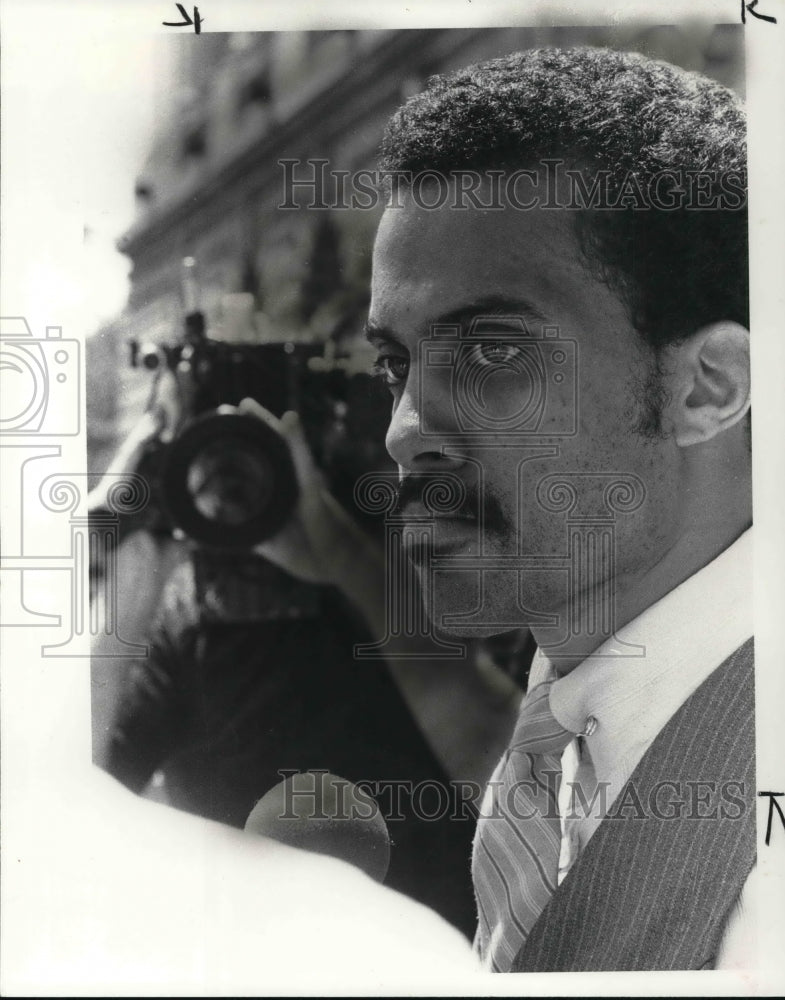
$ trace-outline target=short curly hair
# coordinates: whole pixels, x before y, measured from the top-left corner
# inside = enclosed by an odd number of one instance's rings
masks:
[[[537,48],[484,62],[429,80],[425,90],[411,98],[389,121],[382,143],[380,166],[384,171],[479,171],[530,168],[546,158],[557,158],[589,175],[605,171],[617,189],[631,173],[641,182],[667,171],[700,171],[709,173],[709,186],[723,185],[722,177],[734,176],[741,195],[735,208],[657,210],[588,208],[574,213],[578,243],[593,271],[615,289],[626,304],[633,324],[655,352],[713,321],[732,320],[748,327],[748,273],[745,118],[742,103],[732,91],[701,75],[633,53],[600,48]]]

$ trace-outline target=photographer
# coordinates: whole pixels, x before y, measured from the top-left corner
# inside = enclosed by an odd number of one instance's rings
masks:
[[[278,532],[245,554],[180,543],[159,534],[136,531],[125,539],[119,556],[121,585],[134,594],[138,626],[126,620],[124,635],[150,641],[150,657],[129,662],[120,679],[117,662],[93,659],[94,757],[97,763],[137,793],[143,791],[156,771],[164,776],[168,801],[180,808],[241,827],[258,798],[280,780],[279,770],[327,769],[355,782],[375,783],[389,794],[379,800],[395,844],[387,884],[433,907],[469,934],[473,921],[473,904],[467,866],[474,823],[465,806],[447,809],[436,820],[421,816],[405,794],[391,802],[391,785],[437,783],[454,797],[448,778],[485,780],[517,701],[517,688],[492,689],[470,661],[355,661],[353,645],[385,634],[385,575],[382,550],[334,498],[315,463],[298,416],[289,410],[279,420],[253,399],[245,399],[238,410],[271,428],[286,444],[296,473],[299,496],[295,511]],[[183,415],[174,378],[166,371],[159,378],[155,414],[145,416],[121,450],[111,470],[115,474],[137,470],[152,440],[171,441]],[[450,718],[464,721],[459,740]],[[161,579],[175,566],[166,588]],[[209,468],[196,481],[209,482]],[[100,505],[101,486],[93,499]]]

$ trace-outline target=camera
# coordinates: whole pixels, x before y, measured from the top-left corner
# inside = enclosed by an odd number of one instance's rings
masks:
[[[430,385],[436,375],[443,374],[453,409],[454,425],[461,437],[571,436],[577,433],[578,411],[576,367],[577,347],[575,340],[560,337],[558,327],[543,326],[539,337],[532,334],[522,316],[475,316],[464,336],[462,327],[455,324],[433,324],[429,338],[420,343],[420,364],[421,434],[444,438],[443,421],[432,415],[429,400],[434,398],[432,387],[427,391],[423,379],[427,377]]]
[[[333,344],[297,341],[236,342],[209,338],[202,313],[195,311],[186,315],[183,336],[175,342],[156,345],[130,341],[131,366],[157,372],[168,370],[173,373],[183,417],[171,441],[153,440],[145,451],[137,471],[150,485],[151,501],[144,516],[144,527],[161,532],[180,531],[198,544],[216,549],[248,550],[282,529],[297,505],[298,485],[288,446],[274,429],[255,417],[238,412],[237,406],[246,396],[255,399],[277,417],[292,409],[299,414],[308,445],[336,498],[351,505],[355,478],[371,468],[385,467],[383,444],[387,415],[387,400],[368,372],[367,360],[360,350],[339,355]]]
[[[3,318],[0,333],[0,366],[8,377],[11,372],[16,378],[7,377],[0,416],[0,434],[71,436],[79,434],[80,400],[80,346],[77,340],[63,338],[61,327],[46,327],[46,339],[35,339],[24,317]]]

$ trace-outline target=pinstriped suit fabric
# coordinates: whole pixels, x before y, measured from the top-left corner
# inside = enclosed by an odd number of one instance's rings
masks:
[[[564,882],[550,899],[513,963],[512,971],[700,969],[713,966],[727,919],[755,862],[755,760],[753,642],[751,638],[713,673],[684,704],[659,734]]]

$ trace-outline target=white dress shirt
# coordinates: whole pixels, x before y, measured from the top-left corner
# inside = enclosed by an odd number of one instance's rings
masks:
[[[568,674],[555,680],[549,701],[555,717],[566,729],[583,733],[588,718],[597,720],[592,735],[579,737],[569,745],[562,758],[562,781],[559,804],[563,823],[559,879],[563,879],[659,732],[700,684],[753,634],[752,607],[752,538],[750,529],[714,560],[637,617]],[[752,872],[725,933],[716,968],[743,968],[755,964],[752,894],[756,882]],[[529,689],[558,676],[551,662],[538,650],[531,667]],[[642,648],[640,656],[618,655],[626,650],[618,641]]]

